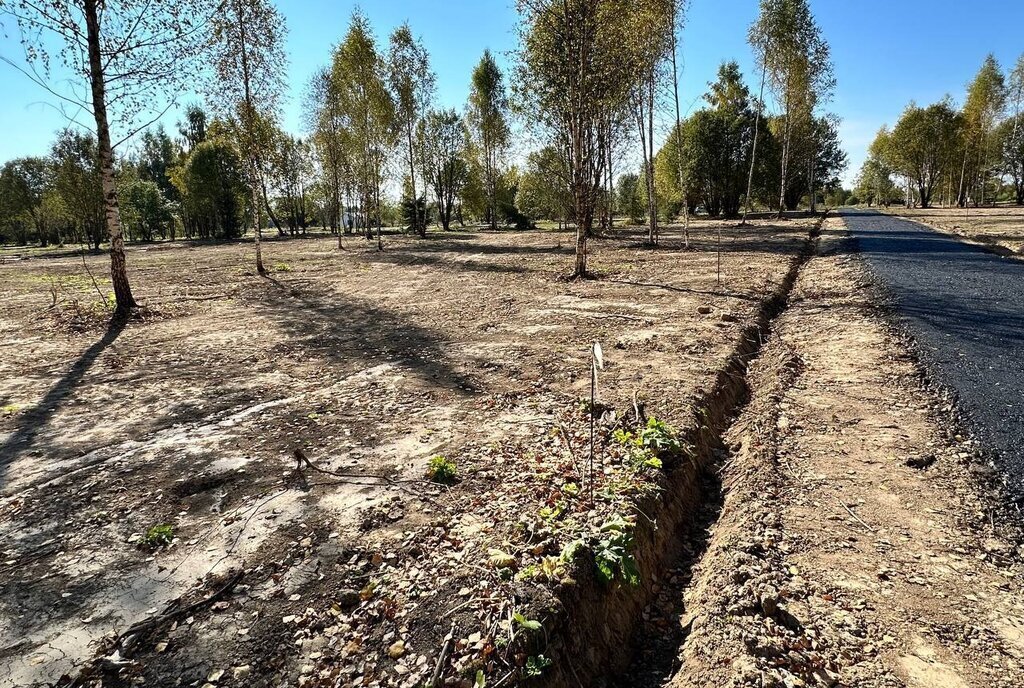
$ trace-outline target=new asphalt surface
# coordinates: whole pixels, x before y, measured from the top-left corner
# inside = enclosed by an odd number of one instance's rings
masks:
[[[935,380],[957,394],[960,406],[978,439],[1005,473],[1010,489],[1019,497],[1024,495],[1024,262],[997,255],[911,221],[869,211],[840,211],[871,270],[888,286],[900,317],[919,345],[925,363]]]

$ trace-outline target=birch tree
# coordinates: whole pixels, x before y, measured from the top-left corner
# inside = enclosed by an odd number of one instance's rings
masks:
[[[335,50],[331,69],[334,97],[338,99],[340,111],[348,126],[346,139],[348,156],[352,166],[360,214],[367,240],[373,240],[372,225],[376,220],[378,250],[383,248],[381,236],[382,212],[381,196],[386,162],[395,145],[395,105],[387,85],[386,64],[377,49],[376,42],[366,17],[357,10],[352,16],[349,28],[343,41]]]
[[[1004,109],[1006,101],[1005,79],[994,56],[989,54],[969,86],[963,110],[964,118],[964,157],[962,163],[960,194],[961,207],[967,204],[969,195],[973,195],[975,206],[984,203],[986,185],[992,166],[992,133]],[[975,188],[977,194],[969,194],[971,185]]]
[[[484,190],[486,198],[486,216],[491,229],[497,229],[497,186],[500,173],[499,164],[509,144],[509,128],[507,120],[508,102],[503,75],[490,51],[486,50],[472,73],[469,99],[467,109],[467,125],[483,174]]]
[[[1009,74],[1007,86],[1007,101],[1012,113],[1010,121],[1003,124],[1004,134],[1000,138],[1004,170],[1012,178],[1015,194],[1016,205],[1024,205],[1024,127],[1021,118],[1024,113],[1024,53],[1018,59],[1014,68]]]
[[[342,235],[351,233],[351,227],[346,222],[346,207],[350,205],[350,198],[354,182],[349,147],[347,114],[342,106],[330,69],[322,68],[315,72],[307,87],[304,104],[304,116],[320,166],[325,196],[327,221],[332,232],[338,233],[338,249],[342,248]]]
[[[779,218],[783,216],[794,132],[813,117],[816,106],[830,98],[835,82],[828,43],[824,39],[806,0],[761,0],[759,17],[749,31],[748,39],[782,110],[781,153],[781,178],[779,194]]]
[[[129,281],[114,168],[115,149],[162,116],[185,88],[192,62],[200,48],[200,30],[212,10],[198,0],[170,0],[142,3],[125,0],[0,0],[0,15],[14,17],[20,31],[28,67],[4,60],[47,90],[57,99],[60,110],[77,125],[77,113],[89,113],[96,134],[98,165],[102,183],[105,224],[110,247],[112,285],[116,302],[115,318],[125,316],[136,304]],[[65,88],[51,84],[55,62],[72,75]],[[48,45],[60,46],[52,54]]]
[[[417,171],[420,153],[416,136],[418,125],[426,113],[433,99],[436,85],[436,76],[430,68],[429,55],[421,41],[414,38],[407,22],[394,31],[391,36],[388,60],[389,81],[395,101],[396,121],[402,134],[411,193],[413,198],[414,218],[414,230],[423,238],[426,234],[426,217],[420,215],[417,185]]]
[[[246,178],[250,193],[250,211],[254,233],[257,273],[265,276],[266,270],[262,260],[260,208],[261,203],[280,231],[267,195],[266,168],[273,145],[272,126],[285,86],[284,77],[287,61],[283,45],[287,29],[283,17],[269,0],[226,0],[211,22],[210,40],[213,51],[214,77],[208,85],[211,98],[216,107],[235,121],[239,151],[246,161]]]
[[[649,14],[646,3],[621,0],[519,0],[517,5],[521,19],[516,86],[518,99],[533,125],[561,156],[576,229],[574,277],[587,278],[588,241],[592,232],[597,206],[610,173],[610,160],[616,123],[633,111],[634,98],[643,91],[645,102],[650,103],[650,91],[642,90],[651,69],[650,55],[655,54],[646,44]],[[671,7],[663,0],[650,0],[667,12]],[[648,108],[637,120],[647,122]],[[661,46],[667,50],[669,42],[662,41]]]

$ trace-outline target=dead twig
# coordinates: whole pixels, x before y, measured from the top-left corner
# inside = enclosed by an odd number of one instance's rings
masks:
[[[852,511],[850,507],[845,504],[842,500],[837,498],[837,500],[843,507],[847,512],[870,532],[875,532],[875,529],[870,526],[866,523],[856,514]]]
[[[435,688],[439,685],[439,681],[441,676],[445,660],[450,651],[454,639],[455,623],[453,622],[449,633],[446,637],[433,673],[430,684],[431,688]]]
[[[179,609],[167,612],[159,616],[136,623],[120,634],[115,640],[108,653],[112,654],[121,648],[127,653],[141,634],[152,630],[162,624],[188,615],[214,603],[224,596],[240,581],[244,574],[244,569],[239,569],[226,583],[212,594],[203,599]]]
[[[91,281],[105,309],[110,310],[109,304],[106,298],[102,292],[93,274],[87,264],[85,256],[84,246],[80,255],[82,260],[83,266]]]
[[[448,488],[448,486],[423,479],[400,479],[392,478],[380,474],[339,471],[331,471],[320,467],[313,463],[305,454],[301,448],[297,448],[292,452],[297,462],[295,471],[301,478],[304,466],[317,473],[343,479],[358,480],[375,480],[388,485],[396,485],[406,483],[423,483]],[[362,483],[366,484],[376,484],[374,483]]]

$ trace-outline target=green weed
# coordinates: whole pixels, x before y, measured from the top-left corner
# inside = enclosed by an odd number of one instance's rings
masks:
[[[551,660],[542,654],[535,656],[530,656],[527,660],[525,667],[525,675],[530,678],[541,676],[544,670],[552,664]]]
[[[437,483],[448,484],[455,482],[457,475],[457,467],[455,463],[446,458],[442,455],[437,455],[430,459],[427,474],[430,480]]]
[[[606,584],[610,584],[619,579],[634,587],[640,584],[640,575],[636,560],[632,552],[634,543],[633,524],[620,516],[615,516],[604,523],[600,529],[602,536],[595,546],[594,555],[599,579]]]
[[[160,524],[153,526],[147,530],[144,539],[145,544],[152,549],[168,546],[173,542],[173,526],[166,524]]]

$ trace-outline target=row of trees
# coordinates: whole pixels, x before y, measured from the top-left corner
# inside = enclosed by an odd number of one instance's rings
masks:
[[[610,227],[616,198],[643,207],[650,244],[658,241],[659,219],[703,209],[712,214],[736,215],[756,201],[781,212],[809,194],[811,206],[842,161],[832,121],[818,113],[833,89],[829,52],[805,0],[761,0],[761,15],[748,34],[762,74],[759,96],[753,99],[734,64],[726,64],[707,97],[707,107],[683,121],[679,108],[677,56],[686,0],[517,0],[521,29],[512,92],[517,110],[543,144],[521,172],[507,164],[512,109],[505,77],[488,51],[472,72],[470,96],[463,112],[435,107],[435,79],[427,50],[406,24],[391,33],[386,48],[379,46],[365,17],[357,10],[328,64],[311,78],[304,105],[308,137],[301,140],[283,133],[278,120],[286,70],[284,19],[269,0],[227,0],[214,11],[195,0],[140,4],[119,0],[93,0],[0,0],[0,9],[19,21],[29,59],[47,75],[51,56],[38,47],[45,32],[64,40],[60,59],[89,86],[91,97],[75,103],[94,115],[96,138],[79,140],[80,147],[94,146],[95,167],[83,156],[82,177],[99,183],[103,219],[70,207],[55,185],[62,158],[56,149],[44,165],[43,197],[65,200],[65,232],[97,244],[105,226],[119,312],[134,305],[124,268],[123,237],[149,239],[157,236],[236,237],[247,224],[255,229],[257,271],[264,273],[259,230],[264,216],[282,232],[300,230],[316,217],[340,236],[359,227],[368,237],[386,221],[388,188],[400,188],[405,224],[425,236],[430,208],[445,229],[468,213],[496,228],[499,222],[526,223],[522,208],[532,217],[557,217],[576,224],[575,275],[586,276],[587,241],[599,226]],[[190,73],[201,73],[211,117],[193,107],[174,139],[160,128],[145,134],[136,154],[115,157],[114,150],[153,122],[142,115],[181,94]],[[628,174],[614,185],[616,160],[639,142],[641,167],[635,181]],[[674,104],[675,124],[660,151],[656,146],[656,115]],[[35,198],[3,216],[30,218],[19,227],[41,228],[33,214],[42,204]],[[16,185],[38,161],[12,163],[3,178]],[[766,84],[778,103],[778,114],[767,116],[763,110]],[[112,121],[126,136],[113,142]]]
[[[1024,54],[1008,74],[1004,74],[994,57],[989,55],[968,87],[963,106],[959,108],[949,96],[936,103],[923,107],[911,102],[893,128],[881,128],[869,149],[869,156],[858,175],[857,195],[869,203],[889,204],[897,199],[926,208],[938,200],[942,205],[977,206],[1007,199],[1024,206]]]
[[[707,98],[709,107],[682,122],[678,94],[677,46],[686,3],[678,0],[519,0],[520,40],[516,83],[518,99],[538,133],[550,146],[533,162],[558,177],[577,229],[575,274],[586,276],[587,242],[597,218],[610,224],[614,158],[627,145],[640,144],[642,167],[637,183],[645,205],[650,244],[658,241],[658,218],[667,206],[683,209],[684,223],[699,204],[713,214],[737,215],[743,198],[748,212],[757,196],[767,200],[766,188],[773,185],[775,202],[766,203],[780,212],[795,205],[806,191],[813,209],[822,178],[830,182],[846,162],[838,146],[834,121],[817,113],[829,100],[834,86],[829,50],[805,0],[761,0],[760,15],[748,34],[761,71],[761,93],[753,103],[735,65],[725,65]],[[655,116],[667,91],[675,107],[675,125],[660,152],[655,150]],[[779,113],[770,119],[763,116],[764,87],[767,83],[779,105]],[[617,196],[629,204],[633,177],[622,177]],[[779,170],[776,176],[764,174],[770,162]]]
[[[333,51],[330,65],[316,72],[309,85],[304,106],[325,193],[327,225],[334,231],[351,232],[356,224],[369,236],[374,225],[379,233],[386,207],[385,188],[390,181],[400,185],[406,225],[424,237],[428,226],[427,204],[432,200],[438,222],[446,229],[466,212],[496,228],[499,222],[519,219],[514,205],[515,185],[505,160],[510,136],[508,96],[503,75],[490,51],[486,51],[471,74],[469,98],[464,113],[436,107],[436,80],[426,48],[406,23],[391,33],[386,51],[379,47],[366,17],[357,10],[341,43]],[[347,224],[344,220],[346,207],[351,210]]]

